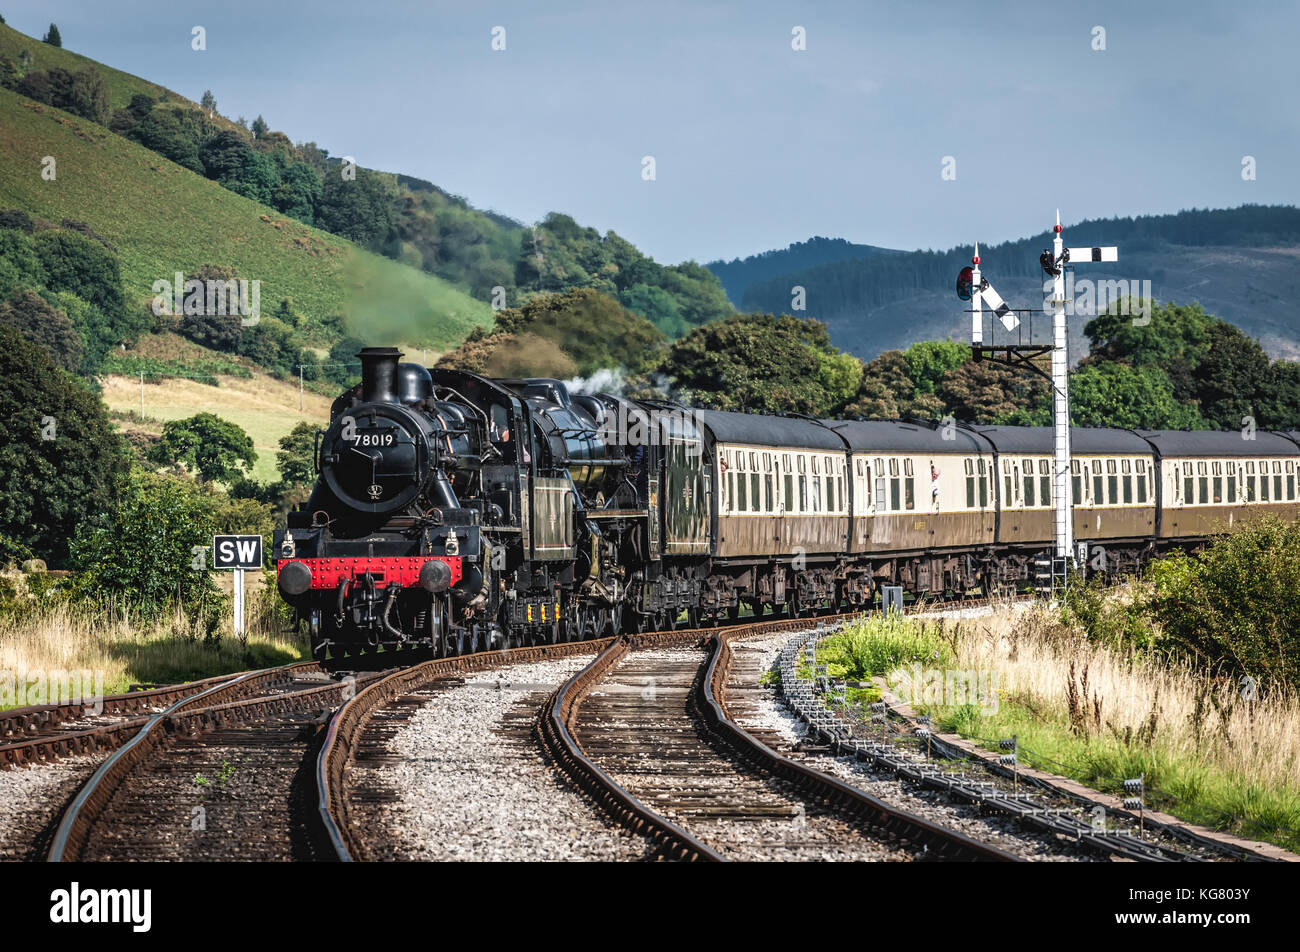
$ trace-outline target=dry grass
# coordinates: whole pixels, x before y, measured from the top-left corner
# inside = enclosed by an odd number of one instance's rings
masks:
[[[244,643],[234,637],[227,617],[218,641],[205,641],[185,612],[147,623],[106,612],[91,613],[85,610],[61,605],[48,610],[0,619],[0,707],[46,702],[51,697],[4,697],[4,685],[36,683],[58,684],[60,672],[86,672],[85,683],[101,684],[104,693],[121,693],[135,683],[158,684],[178,683],[214,675],[287,663],[304,658],[305,646],[293,633],[282,633],[269,616],[253,610]],[[257,607],[259,601],[250,596],[250,607]]]
[[[1300,698],[1292,687],[1266,693],[1230,679],[1213,679],[1187,665],[1119,652],[1061,624],[1055,608],[1037,603],[1001,606],[987,616],[940,623],[938,635],[951,649],[951,662],[958,671],[995,672],[998,703],[996,713],[971,706],[936,708],[939,724],[987,743],[1017,733],[1026,756],[1021,758],[1050,772],[1067,774],[1113,792],[1121,780],[1145,772],[1151,794],[1147,803],[1186,818],[1296,847],[1300,842]]]
[[[278,478],[276,459],[280,441],[299,421],[322,427],[328,423],[331,398],[308,390],[303,395],[303,410],[298,409],[300,397],[297,384],[278,380],[256,370],[251,378],[219,376],[220,386],[215,387],[193,380],[171,378],[144,385],[146,424],[134,426],[144,432],[159,434],[161,422],[186,418],[201,412],[210,412],[240,426],[252,438],[258,458],[252,469],[253,477],[266,483]],[[138,378],[107,376],[102,381],[104,399],[110,410],[139,414],[140,408],[140,384]],[[150,427],[149,420],[159,422]]]

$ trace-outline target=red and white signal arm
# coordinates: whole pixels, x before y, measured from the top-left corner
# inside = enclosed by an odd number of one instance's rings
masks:
[[[243,570],[260,570],[264,565],[263,538],[258,533],[248,535],[214,535],[213,545],[214,569]]]

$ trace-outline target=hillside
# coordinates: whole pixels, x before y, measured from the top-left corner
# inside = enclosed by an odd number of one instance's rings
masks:
[[[786,248],[764,252],[741,259],[711,261],[704,266],[720,279],[732,304],[741,308],[747,290],[752,285],[825,264],[841,261],[866,259],[875,255],[904,253],[869,245],[856,244],[840,239],[814,237],[806,241],[793,243]]]
[[[60,68],[74,72],[91,66],[100,73],[108,87],[110,107],[114,109],[126,107],[133,95],[140,93],[156,98],[164,97],[183,102],[189,102],[169,90],[136,76],[112,68],[67,49],[52,46],[20,32],[5,24],[0,24],[0,56],[7,56],[17,63],[21,63],[21,54],[26,49],[30,58],[30,68],[36,70]]]
[[[261,280],[262,312],[268,313],[287,297],[304,316],[303,337],[328,346],[327,324],[341,316],[352,335],[377,342],[401,338],[439,347],[460,341],[474,327],[492,324],[491,308],[431,274],[362,250],[343,239],[284,217],[91,122],[0,89],[0,207],[15,207],[56,222],[66,218],[83,221],[118,247],[128,303],[145,307],[153,299],[152,283],[211,263],[233,268],[240,277]],[[56,157],[57,179],[45,182],[40,174],[41,156]]]
[[[1089,265],[1076,271],[1077,279],[1150,281],[1151,293],[1159,302],[1198,303],[1260,341],[1272,357],[1300,358],[1300,317],[1293,305],[1300,293],[1300,210],[1293,207],[1243,206],[1237,209],[1188,211],[1173,215],[1087,221],[1066,227],[1068,245],[1117,244],[1121,260],[1114,266]],[[743,299],[744,310],[778,313],[790,310],[790,286],[798,284],[807,288],[807,315],[827,322],[834,344],[867,360],[886,350],[929,339],[968,340],[968,320],[952,289],[958,271],[970,262],[971,248],[964,247],[942,252],[903,252],[821,264],[749,285]],[[1042,298],[1038,253],[1051,242],[1047,232],[981,250],[985,274],[1013,306],[1039,306]],[[1076,360],[1087,353],[1081,331],[1086,319],[1071,320],[1072,355]]]

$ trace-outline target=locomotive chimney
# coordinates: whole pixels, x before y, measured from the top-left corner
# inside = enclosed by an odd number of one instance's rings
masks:
[[[398,362],[403,354],[395,347],[366,347],[357,354],[362,364],[362,401],[367,402],[396,402],[395,385]]]

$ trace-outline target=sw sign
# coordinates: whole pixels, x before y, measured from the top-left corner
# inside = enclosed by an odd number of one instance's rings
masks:
[[[259,570],[263,567],[263,540],[261,535],[223,535],[213,536],[214,569]]]

